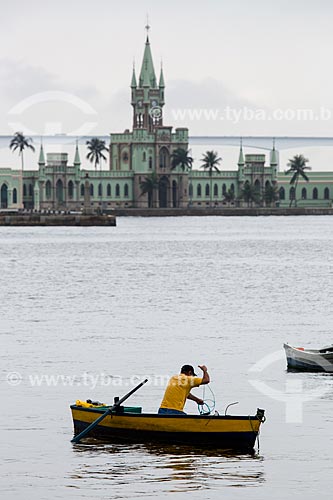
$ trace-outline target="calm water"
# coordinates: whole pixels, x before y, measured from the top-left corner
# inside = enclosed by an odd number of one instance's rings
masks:
[[[119,218],[117,228],[0,228],[1,435],[0,496],[5,499],[116,498],[184,498],[189,495],[196,499],[254,499],[331,498],[333,432],[333,377],[326,375],[286,373],[282,345],[284,341],[305,346],[332,343],[333,251],[333,217],[217,218]],[[129,400],[130,404],[143,406],[145,411],[156,411],[163,394],[160,378],[176,373],[183,363],[208,364],[217,410],[222,413],[227,404],[238,401],[230,413],[253,414],[258,406],[266,409],[267,421],[262,427],[259,452],[254,456],[228,456],[181,447],[92,445],[71,445],[72,425],[69,404],[78,399],[92,398],[107,402],[126,393],[134,382],[148,376],[150,382]],[[186,411],[196,413],[196,406],[190,401]],[[203,389],[196,389],[196,394],[201,397]]]

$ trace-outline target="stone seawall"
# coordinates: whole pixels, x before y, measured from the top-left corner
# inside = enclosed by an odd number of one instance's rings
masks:
[[[116,219],[115,215],[96,215],[74,214],[41,214],[37,213],[25,214],[10,214],[0,213],[0,226],[116,226]]]
[[[118,208],[114,210],[115,216],[129,216],[152,217],[194,216],[293,216],[316,215],[333,215],[333,208],[201,208],[186,208],[182,209],[174,208],[156,208],[152,209]]]

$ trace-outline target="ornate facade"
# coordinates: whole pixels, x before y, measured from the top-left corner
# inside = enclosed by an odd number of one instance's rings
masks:
[[[137,81],[134,67],[131,84],[131,103],[133,111],[132,131],[127,130],[123,133],[117,134],[111,134],[110,153],[110,170],[115,178],[119,177],[119,181],[127,178],[131,191],[131,205],[137,207],[148,207],[148,194],[142,195],[140,185],[144,178],[153,172],[157,174],[158,184],[153,201],[153,206],[164,207],[186,207],[188,202],[187,198],[188,190],[188,175],[175,169],[171,171],[171,156],[177,148],[188,149],[188,128],[177,128],[174,132],[171,126],[163,125],[163,109],[165,102],[165,86],[163,72],[161,67],[158,84],[155,72],[148,34],[147,36],[140,74]]]

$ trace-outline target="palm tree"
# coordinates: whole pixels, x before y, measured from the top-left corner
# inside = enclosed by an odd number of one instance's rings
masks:
[[[278,188],[276,184],[276,183],[272,184],[267,184],[265,188],[264,197],[266,205],[267,205],[271,206],[272,204],[273,203],[277,201],[279,196],[278,193]]]
[[[184,148],[178,147],[171,155],[171,170],[175,170],[179,166],[182,172],[187,172],[192,169],[193,159],[190,155],[191,154],[190,150],[185,150]],[[180,194],[182,190],[180,188],[180,176],[179,174],[178,185],[178,207],[180,203]]]
[[[97,165],[101,165],[101,163],[102,159],[106,160],[107,159],[103,152],[108,152],[109,150],[106,146],[104,141],[97,138],[93,138],[90,140],[86,141],[87,148],[89,151],[85,158],[89,159],[93,164],[94,162],[95,170],[97,170]]]
[[[254,202],[257,204],[260,200],[260,195],[256,187],[248,182],[245,182],[244,186],[241,193],[241,198],[246,202],[248,207]]]
[[[24,206],[23,201],[23,181],[24,161],[24,156],[23,154],[25,149],[29,149],[35,152],[35,148],[32,144],[32,139],[24,136],[23,132],[16,132],[11,140],[9,147],[13,152],[18,150],[21,157],[21,186],[20,190],[21,192],[22,206]]]
[[[227,192],[224,195],[224,201],[228,202],[229,203],[233,201],[234,201],[235,197],[235,191],[229,188]]]
[[[159,184],[158,176],[157,176],[156,172],[152,172],[151,174],[146,176],[142,182],[140,182],[141,195],[139,196],[142,196],[148,193],[148,208],[152,208],[153,207],[154,195],[155,190],[158,188]]]
[[[292,174],[290,182],[291,185],[295,185],[295,189],[294,193],[295,193],[294,199],[296,208],[297,204],[297,199],[296,192],[299,179],[301,177],[308,182],[309,180],[308,176],[303,172],[306,170],[311,170],[311,168],[305,164],[310,161],[301,154],[300,155],[296,155],[291,159],[289,161],[287,165],[290,168],[284,173],[287,175]],[[292,205],[293,199],[291,196],[290,203],[290,208]]]
[[[35,152],[35,148],[32,144],[32,139],[30,138],[25,137],[23,133],[21,132],[16,132],[11,140],[9,147],[13,152],[17,150],[18,149],[19,150],[19,154],[21,157],[21,168],[23,173],[24,167],[24,158],[23,153],[26,148],[30,149],[34,152]]]
[[[212,174],[214,169],[216,172],[220,172],[218,166],[222,160],[222,158],[218,157],[218,153],[215,151],[207,151],[203,156],[201,161],[203,162],[203,163],[200,168],[202,168],[206,170],[208,170],[210,178],[210,207],[212,203]]]

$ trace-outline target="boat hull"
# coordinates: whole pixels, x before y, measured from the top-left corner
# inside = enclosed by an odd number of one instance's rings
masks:
[[[135,443],[156,442],[172,444],[183,444],[236,450],[249,451],[253,450],[263,416],[211,416],[136,414],[124,413],[109,415],[91,431],[90,437],[111,441],[115,443]],[[81,408],[74,405],[71,407],[74,425],[74,432],[76,436],[86,428],[102,414],[104,410]]]
[[[293,347],[288,344],[284,344],[285,354],[286,352],[287,365],[288,369],[302,371],[318,372],[322,372],[333,373],[333,352],[322,352],[322,350],[307,349],[302,349]]]

